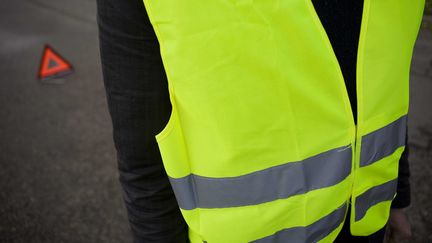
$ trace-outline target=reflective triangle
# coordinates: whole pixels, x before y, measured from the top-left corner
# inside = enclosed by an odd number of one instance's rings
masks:
[[[46,79],[56,77],[63,76],[72,72],[73,70],[72,66],[66,59],[61,56],[56,52],[49,45],[45,45],[40,65],[38,74],[38,78],[41,79]]]

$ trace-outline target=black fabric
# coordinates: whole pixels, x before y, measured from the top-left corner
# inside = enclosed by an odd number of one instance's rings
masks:
[[[312,0],[314,7],[329,38],[336,56],[338,60],[345,82],[352,109],[355,122],[357,121],[357,108],[356,85],[356,73],[357,53],[363,8],[363,0]]]
[[[104,81],[109,109],[113,125],[113,136],[117,153],[119,177],[135,243],[153,242],[170,243],[179,243],[188,242],[187,226],[181,214],[163,166],[158,147],[154,136],[161,131],[169,119],[171,108],[166,77],[160,55],[158,42],[145,10],[142,0],[97,0],[100,49]],[[329,36],[343,73],[351,102],[355,103],[355,64],[360,12],[360,1],[348,5],[348,0],[318,0],[313,2]],[[402,156],[399,174],[398,195],[393,203],[394,207],[406,207],[409,203],[409,170],[406,150]],[[338,239],[345,239],[350,235],[346,225]]]
[[[411,198],[410,194],[411,194],[410,182],[409,178],[410,178],[409,158],[409,152],[410,148],[409,147],[408,136],[406,136],[405,140],[407,145],[399,160],[398,181],[397,190],[397,194],[395,198],[392,202],[392,208],[404,208],[409,206],[411,202]],[[408,133],[408,126],[407,128],[407,135]]]
[[[100,47],[104,80],[110,114],[112,119],[114,140],[117,152],[119,176],[131,227],[134,236],[135,242],[176,243],[188,241],[187,226],[181,214],[162,163],[159,150],[154,137],[164,126],[168,121],[171,110],[167,82],[159,51],[159,45],[145,11],[142,0],[97,0]]]

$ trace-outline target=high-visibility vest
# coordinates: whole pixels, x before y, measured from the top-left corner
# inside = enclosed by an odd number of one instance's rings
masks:
[[[409,72],[413,47],[418,33],[425,0],[365,0],[359,41],[356,79],[358,110],[357,126],[354,120],[342,73],[328,37],[310,0],[211,0],[143,0],[159,42],[163,64],[167,75],[172,111],[169,121],[161,132],[155,136],[163,162],[183,216],[188,225],[190,242],[226,243],[249,242],[332,242],[340,231],[350,202],[352,208],[350,217],[351,231],[353,235],[368,235],[382,228],[388,220],[391,202],[396,192],[399,159],[404,149],[409,97]]]

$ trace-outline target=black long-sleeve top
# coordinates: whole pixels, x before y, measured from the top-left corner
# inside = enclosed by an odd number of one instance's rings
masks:
[[[126,207],[135,242],[146,242],[177,243],[188,242],[187,226],[181,214],[163,165],[159,150],[154,136],[162,130],[169,118],[171,111],[167,82],[160,54],[158,42],[145,10],[142,0],[98,0],[98,18],[101,59],[108,104],[113,126],[113,133],[117,156],[119,175]],[[355,82],[355,65],[357,45],[361,21],[362,1],[338,0],[318,0],[313,2],[332,44],[345,78],[346,86],[355,115],[356,111]],[[409,184],[408,149],[403,154],[400,162],[398,194],[393,203],[393,207],[405,207],[410,203]]]

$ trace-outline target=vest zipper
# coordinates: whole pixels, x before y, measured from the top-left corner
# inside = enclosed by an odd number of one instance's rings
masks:
[[[359,125],[362,130],[362,121],[363,101],[362,97],[363,91],[362,85],[363,75],[362,76],[363,68],[363,58],[365,37],[365,33],[367,30],[369,16],[370,0],[364,0],[363,5],[359,38],[359,41],[357,49],[356,72],[356,88],[357,110],[357,121],[354,128],[354,138],[353,159],[352,164],[353,162],[352,173],[351,196],[350,203],[352,204],[354,185],[356,182],[356,173],[359,166],[360,155],[361,137],[359,137]],[[352,208],[350,212],[353,212]]]
[[[358,151],[357,147],[357,140],[358,128],[358,124],[355,124],[354,127],[354,138],[352,152],[352,168],[351,172],[352,176],[352,180],[350,192],[350,203],[352,204],[351,198],[352,198],[354,186],[356,174],[356,160]]]
[[[349,113],[350,119],[353,126],[353,130],[352,153],[352,168],[351,172],[352,176],[352,180],[350,192],[352,198],[355,180],[355,177],[357,168],[357,164],[356,160],[358,152],[357,150],[358,144],[357,140],[358,132],[359,113],[360,108],[359,93],[359,74],[359,57],[363,38],[362,38],[365,26],[367,21],[368,11],[367,7],[369,7],[369,0],[364,0],[363,4],[362,15],[359,38],[359,44],[357,48],[356,73],[356,88],[357,110],[357,123],[356,123],[351,105],[349,98],[347,89],[341,67],[332,46],[331,42],[317,13],[311,1],[306,1],[313,18],[318,28],[321,33],[322,37],[325,42],[334,62],[339,77],[340,85],[344,87],[344,91],[343,98],[346,105],[346,112]]]

